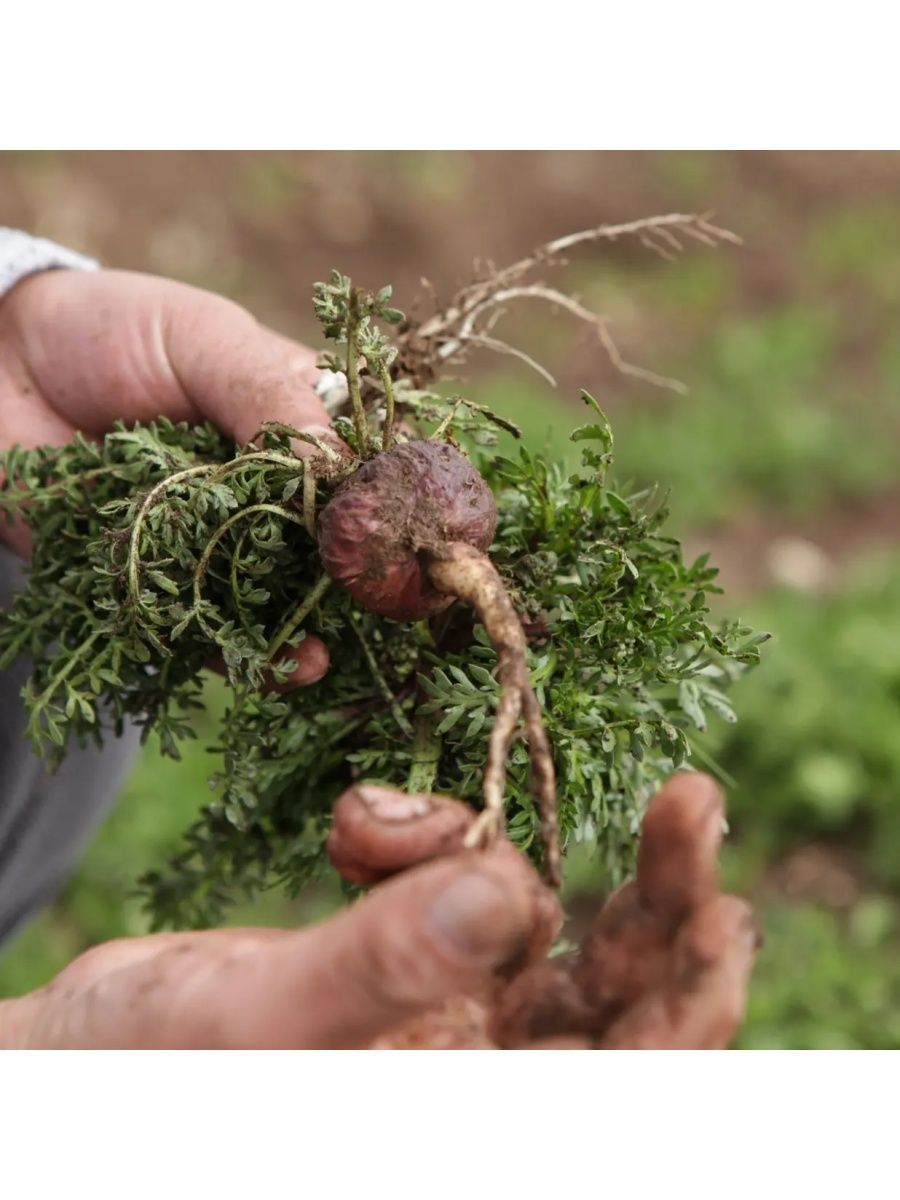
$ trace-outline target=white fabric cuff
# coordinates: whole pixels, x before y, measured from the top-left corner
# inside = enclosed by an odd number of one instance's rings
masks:
[[[0,227],[0,298],[26,276],[45,270],[63,268],[87,270],[99,269],[98,262],[40,237],[35,237],[15,229]]]

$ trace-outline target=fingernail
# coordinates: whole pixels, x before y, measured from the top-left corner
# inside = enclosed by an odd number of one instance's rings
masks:
[[[517,909],[507,888],[498,880],[482,871],[471,871],[457,877],[435,896],[426,914],[426,920],[438,937],[447,943],[457,953],[504,962],[518,949],[526,934],[521,913]]]
[[[375,819],[387,823],[417,820],[429,814],[433,809],[433,803],[429,797],[421,794],[409,794],[369,785],[360,785],[356,790],[358,796]]]

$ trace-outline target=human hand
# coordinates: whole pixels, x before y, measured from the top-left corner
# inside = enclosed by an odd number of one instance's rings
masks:
[[[308,930],[240,929],[155,935],[104,944],[79,957],[44,989],[0,1005],[0,1048],[323,1048],[356,1047],[713,1048],[728,1045],[742,1018],[746,986],[759,936],[749,905],[718,893],[715,860],[722,829],[722,798],[707,776],[683,774],[672,778],[650,805],[644,825],[637,880],[609,898],[573,964],[543,961],[562,923],[559,905],[521,854],[505,841],[487,852],[459,850],[474,813],[457,801],[368,787],[352,788],[338,801],[329,849],[334,862],[349,879],[368,883],[394,875],[345,911]]]
[[[751,909],[743,900],[719,893],[716,860],[724,826],[722,795],[709,776],[683,773],[672,777],[649,805],[643,824],[636,880],[619,889],[601,909],[575,958],[541,961],[558,927],[553,908],[545,908],[530,944],[530,964],[507,984],[475,999],[459,997],[382,1040],[380,1045],[398,1048],[438,1047],[655,1048],[722,1048],[730,1043],[743,1018],[747,982],[760,937]],[[352,790],[337,805],[330,849],[334,864],[352,881],[368,883],[424,859],[456,852],[474,815],[461,803],[441,797],[415,798],[379,791],[382,819],[373,820],[371,803],[365,806]]]
[[[78,430],[90,437],[101,437],[118,420],[148,422],[163,415],[177,421],[210,420],[239,443],[251,440],[265,420],[280,420],[321,434],[329,420],[313,386],[317,375],[314,352],[260,325],[248,312],[225,298],[173,281],[130,272],[53,270],[33,275],[19,283],[0,302],[0,448],[66,444]],[[292,653],[298,662],[291,683],[313,683],[328,670],[328,654],[322,641],[310,635]],[[29,544],[27,529],[3,524],[0,533],[18,553],[27,556]]]
[[[411,869],[334,917],[306,930],[238,929],[155,935],[107,943],[82,954],[48,985],[22,998],[0,1002],[0,1048],[156,1049],[361,1048],[455,996],[489,992],[499,974],[524,955],[537,930],[547,930],[540,944],[545,951],[558,925],[558,909],[524,858],[505,843],[489,853],[467,852]],[[398,825],[372,809],[372,824]],[[398,794],[385,793],[396,817]],[[354,791],[351,803],[364,803]]]

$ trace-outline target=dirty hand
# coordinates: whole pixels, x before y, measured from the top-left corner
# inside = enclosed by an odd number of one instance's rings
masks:
[[[323,1048],[379,1046],[510,1046],[709,1048],[727,1045],[741,1020],[748,977],[758,938],[748,905],[717,892],[714,863],[722,826],[722,801],[712,782],[701,775],[679,775],[652,802],[645,821],[638,879],[615,894],[601,912],[574,965],[542,961],[561,924],[560,908],[523,857],[504,841],[488,852],[458,850],[473,813],[456,801],[364,787],[351,789],[338,802],[330,848],[335,863],[350,878],[366,883],[399,871],[350,908],[306,931],[237,929],[156,935],[104,944],[82,955],[45,988],[0,1005],[0,1048]]]
[[[576,956],[545,961],[544,957],[560,925],[559,908],[545,891],[526,950],[510,966],[520,968],[508,982],[496,981],[476,998],[460,996],[379,1042],[391,1047],[718,1048],[728,1046],[743,1018],[747,983],[760,935],[747,903],[718,891],[717,857],[724,826],[723,799],[714,782],[704,774],[686,773],[672,777],[650,804],[644,820],[636,880],[615,892],[595,919]],[[332,860],[348,879],[368,884],[429,857],[456,854],[474,814],[459,802],[441,797],[412,797],[369,788],[346,792],[338,804],[330,846]],[[508,844],[496,847],[495,858],[517,854]]]
[[[174,281],[130,272],[53,270],[32,275],[15,286],[0,302],[0,449],[66,444],[77,431],[100,438],[118,420],[148,422],[163,415],[177,421],[210,420],[239,443],[251,440],[265,420],[279,420],[319,432],[329,421],[313,386],[317,374],[314,352],[260,325],[249,312],[226,299]],[[321,678],[328,666],[327,651],[318,638],[308,637],[294,652],[298,665],[292,682],[309,683]],[[0,534],[17,552],[27,557],[29,542],[25,527],[3,525]]]
[[[481,993],[504,967],[519,957],[540,918],[546,895],[529,864],[507,845],[482,855],[472,852],[430,863],[404,873],[334,917],[306,930],[237,929],[153,935],[103,944],[80,956],[47,986],[21,998],[0,1002],[0,1048],[171,1049],[361,1048],[458,994]],[[374,808],[372,823],[383,820]]]

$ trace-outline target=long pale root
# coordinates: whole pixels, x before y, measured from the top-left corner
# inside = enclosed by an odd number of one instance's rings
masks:
[[[560,881],[560,857],[555,778],[551,749],[543,722],[541,708],[528,679],[525,636],[522,625],[498,572],[488,558],[466,543],[452,543],[436,552],[429,567],[429,576],[438,590],[462,599],[474,608],[498,654],[498,680],[501,692],[491,732],[483,785],[484,811],[470,831],[467,845],[488,844],[502,832],[504,820],[504,790],[507,761],[521,716],[529,747],[532,789],[540,816],[547,877],[557,887]]]

